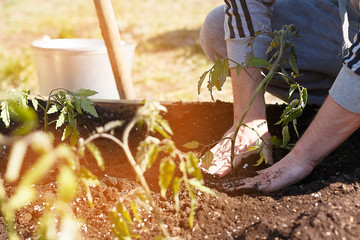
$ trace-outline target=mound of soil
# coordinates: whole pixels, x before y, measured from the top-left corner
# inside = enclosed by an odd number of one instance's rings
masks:
[[[271,194],[255,193],[236,195],[229,195],[213,188],[218,198],[198,191],[194,226],[191,230],[188,224],[190,209],[189,198],[185,192],[181,195],[180,212],[176,212],[171,199],[164,199],[159,196],[158,191],[157,166],[153,168],[145,174],[170,235],[187,239],[357,239],[360,234],[360,164],[359,160],[360,148],[360,132],[359,130],[331,154],[304,180],[284,190]],[[91,209],[82,193],[73,201],[72,205],[75,215],[82,220],[81,231],[85,239],[114,239],[108,214],[120,197],[138,186],[134,175],[121,149],[107,140],[102,139],[95,142],[102,152],[105,160],[105,171],[100,170],[91,156],[86,155],[83,164],[100,178],[101,185],[92,189],[95,206]],[[180,149],[183,144],[196,140],[206,145],[218,141],[232,124],[232,104],[223,102],[207,103],[185,103],[177,102],[165,104],[169,112],[163,115],[169,121],[174,133],[172,138]],[[129,120],[134,116],[138,105],[126,103],[97,103],[96,107],[100,117],[81,116],[78,120],[82,137],[86,138],[98,127],[112,120]],[[48,193],[55,193],[55,179],[50,177],[38,186],[39,199],[16,213],[16,229],[22,239],[35,239],[34,232],[39,218],[44,210],[44,196]],[[134,231],[145,239],[153,239],[162,233],[150,212],[148,218],[141,223],[134,221]],[[282,111],[283,106],[269,105],[267,109],[269,126],[271,134],[281,136],[280,126],[274,125]],[[310,123],[317,111],[316,107],[308,106],[298,123],[300,135]],[[130,144],[135,152],[138,143],[144,138],[145,132],[141,127],[131,131]],[[3,148],[0,154],[0,173],[4,173],[9,149]],[[0,218],[0,239],[7,239],[6,229],[2,218]],[[278,161],[286,154],[286,150],[274,149],[274,160]],[[16,187],[6,183],[6,189],[10,194]],[[115,136],[120,136],[124,128],[120,128],[115,131]],[[25,168],[31,166],[30,156]],[[1,128],[1,132],[8,133],[8,129]],[[240,177],[244,177],[242,171],[237,171]],[[252,172],[260,168],[252,168]]]

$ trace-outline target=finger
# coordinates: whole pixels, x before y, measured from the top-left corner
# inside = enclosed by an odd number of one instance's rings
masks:
[[[251,193],[259,191],[259,184],[255,179],[251,178],[247,178],[247,179],[238,180],[223,184],[224,190],[229,193]]]

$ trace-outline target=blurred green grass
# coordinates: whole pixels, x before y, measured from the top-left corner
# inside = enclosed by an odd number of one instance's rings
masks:
[[[202,73],[212,65],[202,51],[199,44],[198,35],[203,21],[210,10],[224,2],[220,0],[184,0],[180,1],[166,0],[134,0],[128,1],[112,0],[113,5],[122,39],[137,44],[133,66],[133,81],[137,98],[142,99],[148,98],[165,101],[211,101],[205,87],[201,94],[197,95],[197,82]],[[30,90],[34,93],[38,92],[38,83],[31,46],[31,42],[46,35],[52,38],[102,38],[93,2],[88,0],[0,0],[0,58],[0,81],[2,91],[14,88]],[[231,101],[231,89],[227,82],[224,91],[216,94],[217,98],[227,101]]]

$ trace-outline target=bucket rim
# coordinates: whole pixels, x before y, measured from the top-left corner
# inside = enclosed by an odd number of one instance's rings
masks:
[[[98,52],[98,51],[102,52],[107,51],[106,46],[104,40],[100,39],[73,38],[63,39],[52,39],[45,38],[37,40],[36,40],[31,43],[31,46],[36,49],[45,50],[50,50],[70,52]]]

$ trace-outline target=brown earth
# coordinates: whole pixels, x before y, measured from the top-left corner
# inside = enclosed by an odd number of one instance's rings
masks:
[[[255,193],[235,195],[229,195],[214,189],[218,197],[198,192],[194,228],[190,229],[188,223],[188,215],[190,211],[190,201],[185,193],[181,195],[181,211],[177,213],[170,199],[163,199],[158,195],[157,178],[158,169],[154,168],[146,176],[160,209],[161,215],[171,235],[187,239],[358,239],[360,234],[360,164],[359,160],[360,138],[359,130],[331,154],[304,180],[297,184],[272,194]],[[88,206],[83,195],[78,196],[72,203],[75,215],[84,221],[81,227],[84,239],[113,239],[108,214],[120,197],[137,186],[134,175],[121,150],[115,145],[106,140],[98,140],[96,143],[104,155],[106,167],[105,171],[101,171],[90,156],[85,157],[84,164],[101,179],[101,185],[93,189],[94,209]],[[174,132],[173,139],[179,148],[185,143],[195,140],[207,144],[217,141],[232,124],[232,104],[223,102],[207,103],[184,103],[178,102],[166,104],[168,111],[166,115]],[[117,119],[129,120],[134,114],[137,104],[119,103],[97,103],[98,119],[82,115],[79,119],[82,137],[87,137],[96,127]],[[16,228],[22,239],[35,239],[34,232],[39,217],[44,209],[42,197],[16,213]],[[134,222],[134,231],[145,239],[153,239],[161,233],[152,215],[142,222],[145,228],[138,227],[139,223]],[[270,132],[280,137],[280,127],[274,125],[282,110],[281,106],[269,105],[267,109]],[[316,111],[316,107],[309,106],[299,121],[300,134],[308,126]],[[51,177],[38,186],[40,196],[47,192],[55,192],[55,183]],[[143,129],[135,129],[130,136],[133,149],[144,136]],[[1,171],[3,174],[9,149],[3,148],[0,154]],[[286,154],[285,150],[274,149],[275,162]],[[0,239],[6,239],[6,230],[1,217],[0,222]],[[8,193],[13,192],[14,186],[6,185]],[[118,129],[114,134],[120,136],[122,129]],[[240,170],[237,174],[244,174]]]

